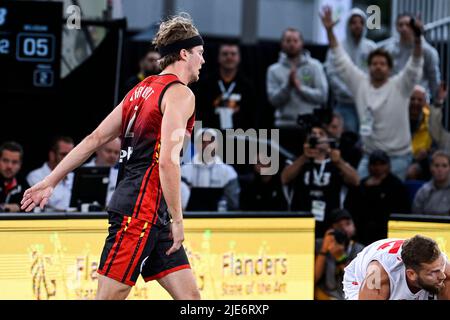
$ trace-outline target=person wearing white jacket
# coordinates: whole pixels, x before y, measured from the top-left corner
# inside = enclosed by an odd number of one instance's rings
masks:
[[[364,73],[351,60],[334,35],[333,28],[336,23],[332,18],[332,12],[330,6],[323,9],[322,21],[327,31],[330,47],[333,52],[334,58],[333,64],[343,81],[349,88],[354,97],[359,118],[361,123],[360,132],[363,144],[364,155],[359,165],[358,172],[361,178],[368,176],[368,155],[375,150],[385,151],[391,159],[392,172],[404,181],[407,169],[412,159],[411,136],[409,125],[409,99],[415,85],[419,83],[422,76],[423,58],[420,34],[416,36],[415,46],[413,54],[409,59],[404,69],[397,76],[390,77],[393,66],[392,58],[385,50],[377,49],[370,54],[368,59],[369,69],[369,74]],[[417,20],[415,29],[420,30],[421,22]]]
[[[342,46],[356,66],[365,72],[368,71],[367,59],[370,53],[377,48],[376,43],[366,37],[367,32],[366,23],[367,18],[364,12],[357,8],[351,10],[346,23],[346,37],[342,42]],[[325,68],[329,84],[333,93],[333,97],[336,102],[334,106],[335,111],[343,117],[345,125],[345,130],[357,133],[359,130],[359,122],[353,96],[346,84],[342,81],[337,71],[334,67],[332,50],[327,51],[327,58],[325,64]]]
[[[201,148],[197,149],[191,163],[181,165],[181,196],[183,210],[187,207],[190,197],[190,188],[223,188],[223,198],[227,203],[227,210],[235,210],[239,209],[240,187],[238,180],[238,176],[234,168],[230,165],[224,163],[220,157],[215,154],[217,146],[216,138],[218,133],[213,129],[204,129],[196,134],[195,141],[201,139]]]

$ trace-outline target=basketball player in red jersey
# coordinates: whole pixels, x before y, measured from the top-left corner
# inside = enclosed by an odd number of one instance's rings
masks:
[[[146,78],[127,94],[123,101],[108,115],[98,127],[67,155],[63,161],[42,181],[25,192],[22,202],[22,208],[29,212],[37,206],[44,207],[58,182],[70,172],[82,164],[101,146],[119,136],[122,140],[119,175],[116,189],[107,208],[110,226],[98,269],[99,277],[97,299],[125,299],[140,274],[145,281],[156,280],[175,299],[199,299],[200,295],[183,246],[184,234],[180,189],[180,154],[185,136],[191,134],[194,122],[195,97],[187,85],[198,80],[201,67],[205,62],[203,58],[203,41],[189,16],[179,15],[162,22],[153,42],[161,53],[161,74]]]

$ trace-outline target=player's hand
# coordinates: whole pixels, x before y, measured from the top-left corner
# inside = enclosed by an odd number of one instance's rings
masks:
[[[322,14],[320,15],[322,22],[322,23],[326,30],[332,30],[334,27],[339,21],[340,20],[334,21],[333,20],[333,15],[332,8],[329,6],[324,6],[322,9]]]
[[[169,237],[173,239],[173,244],[171,248],[166,252],[166,255],[169,255],[179,250],[181,247],[184,240],[184,231],[183,222],[184,221],[181,220],[177,221],[173,221],[170,226],[171,230]]]
[[[25,191],[23,198],[21,202],[21,209],[29,212],[33,210],[37,205],[43,210],[53,192],[54,189],[45,179]]]

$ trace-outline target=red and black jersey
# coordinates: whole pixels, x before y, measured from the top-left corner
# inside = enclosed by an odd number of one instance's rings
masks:
[[[122,141],[119,165],[119,171],[116,189],[108,205],[108,211],[138,218],[154,224],[159,221],[166,222],[168,218],[167,208],[161,188],[159,173],[159,157],[162,119],[161,102],[164,94],[171,85],[181,82],[176,75],[169,74],[151,76],[145,79],[130,91],[126,96],[123,102],[122,125],[121,139]],[[192,134],[195,118],[195,111],[187,123],[186,132]]]

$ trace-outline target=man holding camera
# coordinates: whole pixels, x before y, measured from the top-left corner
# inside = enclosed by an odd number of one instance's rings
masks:
[[[330,228],[325,234],[324,238],[316,239],[315,278],[315,299],[318,300],[345,300],[342,283],[344,272],[344,268],[364,249],[363,245],[352,240],[355,233],[355,227],[352,217],[349,212],[344,209],[335,209],[330,216]]]
[[[359,177],[355,169],[342,159],[340,151],[337,148],[336,141],[329,138],[325,129],[319,125],[314,125],[311,129],[310,133],[304,146],[304,153],[296,160],[282,171],[281,178],[283,185],[290,185],[292,188],[292,197],[290,206],[290,210],[311,212],[315,216],[316,222],[316,237],[322,236],[325,230],[329,214],[333,209],[340,208],[340,199],[341,189],[344,183],[353,186],[359,185]]]
[[[333,53],[333,65],[344,83],[348,86],[354,97],[360,123],[360,133],[363,143],[364,155],[359,165],[358,172],[362,179],[368,175],[368,166],[369,154],[376,150],[383,150],[390,156],[393,173],[404,181],[407,169],[412,159],[411,136],[409,121],[409,100],[415,85],[421,81],[424,60],[422,50],[421,33],[422,23],[416,19],[411,27],[414,32],[414,50],[406,65],[400,73],[391,78],[393,63],[391,55],[383,49],[378,49],[370,53],[368,58],[369,74],[365,73],[356,66],[336,39],[333,29],[337,22],[333,20],[331,7],[325,7],[322,16],[322,21],[327,33],[330,47]]]

